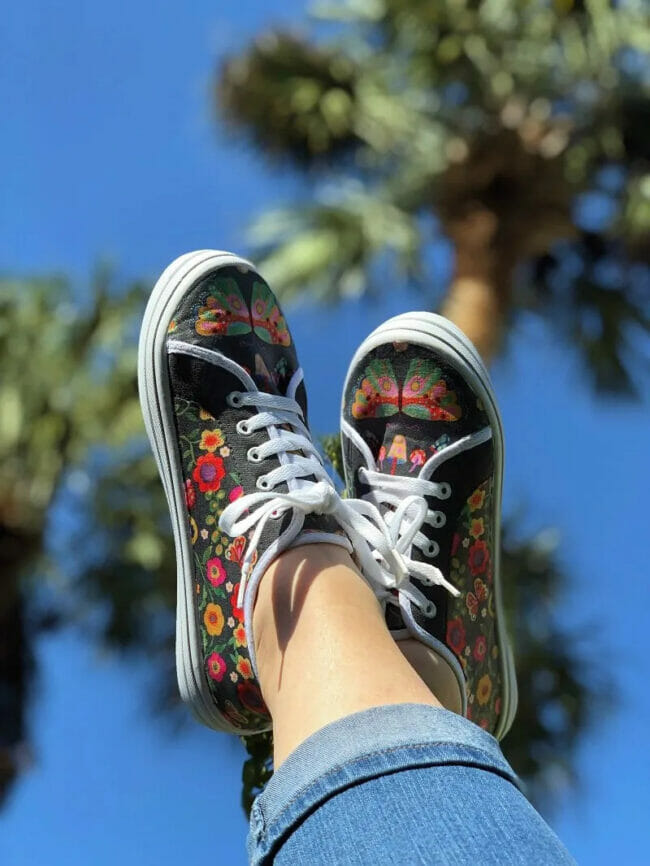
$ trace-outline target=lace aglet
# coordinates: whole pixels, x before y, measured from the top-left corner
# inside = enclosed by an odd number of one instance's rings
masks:
[[[443,585],[455,598],[461,596],[461,591],[459,590],[450,583],[444,580]]]
[[[250,561],[245,561],[242,565],[241,574],[241,578],[237,598],[237,607],[241,609],[243,607],[246,583],[251,574],[252,568]]]

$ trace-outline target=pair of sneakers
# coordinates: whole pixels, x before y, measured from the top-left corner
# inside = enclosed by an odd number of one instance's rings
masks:
[[[387,321],[365,339],[352,359],[342,393],[341,440],[348,499],[340,497],[312,440],[307,423],[307,395],[293,340],[275,295],[250,262],[228,253],[203,249],[177,258],[159,278],[147,306],[140,335],[138,377],[144,420],[170,508],[178,564],[176,659],[180,693],[200,721],[215,729],[245,735],[271,730],[272,722],[258,683],[251,619],[258,582],[274,559],[289,547],[322,542],[340,545],[349,551],[383,607],[388,629],[416,671],[449,710],[458,711],[501,739],[510,729],[516,709],[516,684],[511,650],[505,631],[499,564],[503,439],[501,421],[487,371],[469,340],[445,318],[425,313],[408,313]]]

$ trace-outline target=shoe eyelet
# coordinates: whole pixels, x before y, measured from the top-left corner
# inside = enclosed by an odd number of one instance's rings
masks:
[[[240,392],[232,392],[227,395],[226,400],[227,404],[232,407],[238,408],[242,406],[242,396]]]
[[[263,458],[261,457],[257,448],[250,448],[247,453],[247,460],[254,463],[259,463]]]
[[[266,476],[260,476],[256,482],[256,488],[266,491],[270,489],[270,485]]]
[[[430,541],[423,550],[426,555],[430,557],[434,557],[438,554],[440,549],[438,543],[434,541]]]
[[[422,610],[422,612],[425,617],[433,619],[437,614],[437,609],[435,604],[431,601],[427,601],[426,605]]]
[[[451,495],[451,488],[450,484],[446,482],[439,483],[438,497],[442,499],[448,499]]]
[[[433,525],[435,528],[439,528],[443,527],[446,523],[446,515],[440,511],[436,511],[434,514],[434,518]]]
[[[246,436],[251,435],[251,430],[249,429],[248,422],[243,420],[236,423],[236,431],[241,435]]]

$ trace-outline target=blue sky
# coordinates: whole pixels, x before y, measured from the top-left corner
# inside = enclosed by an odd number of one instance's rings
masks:
[[[154,279],[172,258],[190,249],[213,247],[245,252],[245,224],[259,209],[283,202],[309,185],[268,166],[217,128],[211,110],[212,75],[219,54],[235,50],[264,24],[298,20],[304,3],[275,0],[234,6],[198,0],[183,6],[162,1],[154,6],[135,0],[127,7],[70,0],[45,4],[28,0],[5,9],[1,34],[0,102],[5,110],[2,139],[3,193],[0,199],[0,269],[16,273],[64,271],[82,284],[101,255],[114,259],[122,276]],[[562,531],[561,558],[573,581],[559,614],[564,622],[589,626],[595,656],[617,680],[621,705],[586,738],[579,755],[582,786],[562,803],[552,824],[581,863],[640,862],[647,845],[647,782],[650,772],[647,732],[650,698],[644,666],[647,653],[643,623],[647,608],[648,406],[600,402],[590,394],[578,363],[549,328],[526,319],[514,331],[510,353],[493,370],[506,430],[505,512],[525,504],[531,526],[558,525]],[[30,720],[36,759],[0,816],[0,862],[11,866],[157,863],[161,866],[207,859],[232,866],[246,863],[244,844],[247,825],[239,804],[243,750],[238,741],[191,724],[177,737],[147,707],[152,674],[145,662],[103,656],[70,630],[39,643],[40,678]],[[342,378],[358,342],[388,315],[422,305],[418,298],[396,291],[379,304],[351,303],[336,311],[289,310],[291,325],[311,389],[311,422],[317,432],[335,429]],[[441,252],[435,277],[443,281],[448,263]]]

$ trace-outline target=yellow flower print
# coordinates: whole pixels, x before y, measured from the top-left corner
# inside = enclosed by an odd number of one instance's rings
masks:
[[[477,700],[480,705],[484,705],[489,701],[492,689],[492,683],[489,674],[486,674],[479,680],[476,694]]]
[[[199,412],[199,416],[201,420],[205,421],[210,420],[215,420],[213,416],[205,410],[201,408]]]
[[[224,624],[224,616],[221,607],[218,605],[213,603],[209,603],[206,608],[203,619],[206,629],[210,635],[217,636],[221,634]]]
[[[485,530],[483,518],[482,517],[477,519],[472,519],[470,528],[469,533],[474,539],[478,539],[482,534],[483,536]]]
[[[198,527],[196,522],[194,518],[190,517],[191,540],[192,544],[196,543],[198,536]]]
[[[485,497],[485,491],[480,488],[477,488],[467,500],[471,512],[480,509],[483,505]]]
[[[213,430],[206,430],[202,432],[201,439],[199,445],[201,449],[209,452],[213,452],[224,444],[224,438],[222,432],[218,427]]]
[[[245,628],[243,624],[239,623],[233,631],[233,636],[235,643],[235,647],[246,647],[247,645]]]
[[[253,679],[253,674],[252,667],[249,659],[247,659],[241,656],[237,657],[236,669],[241,676],[245,679]]]

